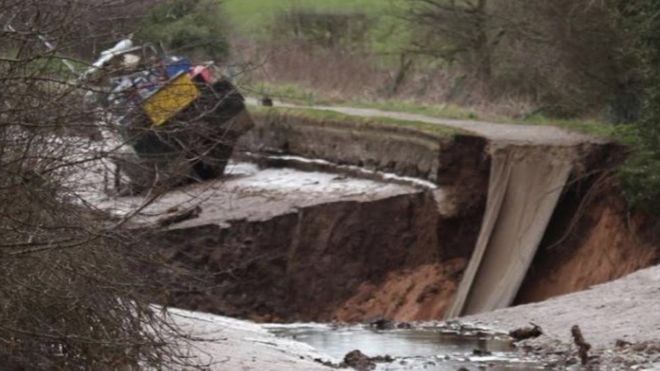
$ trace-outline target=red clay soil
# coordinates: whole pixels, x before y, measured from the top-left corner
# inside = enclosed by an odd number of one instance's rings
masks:
[[[348,300],[335,312],[334,319],[341,322],[358,322],[378,318],[384,318],[397,321],[409,321],[441,319],[446,309],[450,305],[455,293],[460,275],[467,263],[467,258],[457,258],[446,262],[419,266],[413,269],[409,268],[390,273],[381,284],[364,283],[359,287],[353,297]]]
[[[557,296],[587,289],[594,285],[614,280],[636,271],[658,263],[660,256],[660,244],[653,242],[652,232],[657,229],[657,223],[642,214],[630,215],[619,189],[609,184],[598,192],[577,212],[577,219],[556,223],[549,232],[553,237],[544,242],[517,297],[516,304],[522,304],[541,301]],[[569,198],[563,202],[576,202]]]

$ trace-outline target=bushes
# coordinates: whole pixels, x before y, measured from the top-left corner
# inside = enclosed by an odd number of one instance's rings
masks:
[[[634,151],[626,163],[620,171],[620,174],[626,197],[632,207],[636,209],[640,209],[657,215],[660,214],[660,153],[657,148],[650,146],[648,142],[642,139],[633,147]]]
[[[627,129],[628,133],[627,137],[633,151],[628,161],[621,172],[622,180],[626,194],[631,203],[635,207],[660,215],[660,65],[660,17],[660,3],[653,0],[642,0],[628,6],[625,10],[625,25],[634,33],[636,42],[631,49],[630,53],[638,58],[642,67],[641,72],[645,83],[643,93],[642,117],[636,124]]]
[[[273,35],[277,39],[302,41],[309,45],[319,46],[327,48],[335,48],[339,47],[350,48],[354,46],[366,47],[367,36],[372,24],[372,19],[366,14],[362,12],[348,12],[312,10],[304,8],[292,8],[277,15],[273,25]]]
[[[636,76],[629,73],[629,62],[621,50],[628,36],[618,23],[618,5],[622,0],[609,0],[600,2],[567,0],[546,1],[540,0],[482,0],[476,1],[414,0],[407,17],[413,27],[419,28],[415,48],[418,52],[441,58],[463,69],[470,78],[489,85],[493,97],[505,94],[524,97],[536,102],[545,115],[565,117],[604,111],[610,103],[626,93],[636,80]],[[629,119],[632,114],[616,109],[616,120]]]
[[[204,58],[219,59],[225,58],[229,52],[219,0],[169,0],[154,7],[142,22],[138,37],[157,45],[161,42],[171,53],[192,53]]]

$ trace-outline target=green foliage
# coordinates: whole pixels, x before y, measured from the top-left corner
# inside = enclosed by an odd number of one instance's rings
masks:
[[[503,94],[531,99],[548,117],[569,118],[601,112],[610,104],[611,117],[616,121],[630,121],[638,111],[634,92],[638,79],[622,51],[628,40],[627,32],[618,24],[619,7],[623,0],[605,0],[596,2],[588,0],[555,0],[551,1],[509,0],[505,1],[487,0],[410,0],[411,5],[408,17],[411,28],[418,32],[411,46],[420,53],[443,59],[465,72],[468,84],[485,86],[486,100]]]
[[[593,119],[558,119],[537,114],[521,119],[490,114],[476,111],[450,103],[433,104],[416,102],[412,100],[389,99],[381,100],[374,100],[330,97],[319,91],[307,88],[294,84],[276,84],[265,82],[260,82],[252,85],[242,86],[249,94],[256,93],[261,96],[269,96],[280,101],[309,106],[320,105],[332,105],[379,109],[384,111],[405,112],[440,118],[464,120],[480,120],[501,123],[525,125],[546,125],[559,127],[572,131],[614,140],[625,143],[630,143],[633,148],[636,142],[631,139],[631,134],[622,130],[629,126],[618,126]]]
[[[234,23],[243,33],[253,36],[263,27],[273,20],[276,15],[294,8],[321,11],[367,12],[369,15],[376,16],[388,12],[391,8],[393,1],[389,0],[325,0],[325,1],[311,0],[223,0],[223,6]]]
[[[289,102],[304,105],[317,105],[336,104],[336,102],[321,96],[317,91],[300,86],[292,83],[274,84],[266,82],[259,82],[248,86],[244,85],[242,87],[246,89],[248,93],[256,93],[261,96],[269,96],[281,101]]]
[[[156,44],[163,43],[168,50],[174,53],[194,53],[200,56],[215,59],[222,59],[228,55],[228,46],[220,4],[217,0],[169,0],[153,8],[143,21],[138,36],[142,39]]]
[[[380,125],[394,127],[401,127],[420,131],[446,138],[450,138],[460,134],[469,134],[468,132],[445,126],[416,121],[401,120],[384,117],[362,117],[347,115],[329,110],[311,109],[293,109],[274,107],[255,107],[250,110],[258,115],[281,114],[292,116],[300,117],[321,122],[323,121],[332,120],[348,123],[358,126],[363,125]]]
[[[631,205],[637,209],[641,209],[656,214],[660,214],[660,153],[656,147],[650,147],[646,140],[642,140],[634,146],[634,152],[619,172],[626,197]]]
[[[368,47],[373,51],[384,53],[389,53],[397,51],[408,42],[409,35],[405,22],[397,16],[401,11],[407,0],[278,0],[223,0],[223,6],[233,26],[244,35],[258,39],[267,39],[272,37],[272,26],[277,20],[280,15],[295,9],[312,13],[341,14],[364,14],[370,19],[367,36]]]
[[[277,15],[273,25],[273,34],[275,38],[282,38],[286,41],[291,40],[303,41],[311,45],[325,47],[364,47],[373,19],[364,12],[352,12],[329,10],[316,10],[301,8],[293,8]]]
[[[654,0],[642,0],[631,4],[626,10],[626,25],[637,35],[637,43],[630,53],[636,56],[641,62],[645,84],[642,118],[636,125],[625,129],[625,138],[634,150],[621,172],[621,176],[627,197],[633,206],[660,215],[660,64],[660,4]]]

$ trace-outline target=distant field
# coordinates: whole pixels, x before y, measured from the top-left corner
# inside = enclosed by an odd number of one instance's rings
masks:
[[[263,34],[274,16],[279,12],[295,7],[300,7],[321,10],[344,11],[362,11],[377,17],[388,18],[383,22],[391,24],[394,18],[386,15],[392,15],[396,8],[396,4],[402,4],[407,0],[219,0],[223,3],[230,21],[238,31],[249,36],[258,36]]]

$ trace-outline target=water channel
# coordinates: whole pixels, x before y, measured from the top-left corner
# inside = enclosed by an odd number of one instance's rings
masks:
[[[323,354],[328,355],[331,361],[339,363],[346,354],[356,349],[370,357],[381,356],[391,356],[394,362],[379,363],[376,370],[439,370],[478,370],[515,371],[544,369],[543,364],[533,359],[521,359],[510,339],[505,334],[496,334],[476,329],[444,327],[440,328],[434,326],[383,330],[379,330],[366,325],[344,327],[320,324],[265,325],[272,334],[308,344]]]

